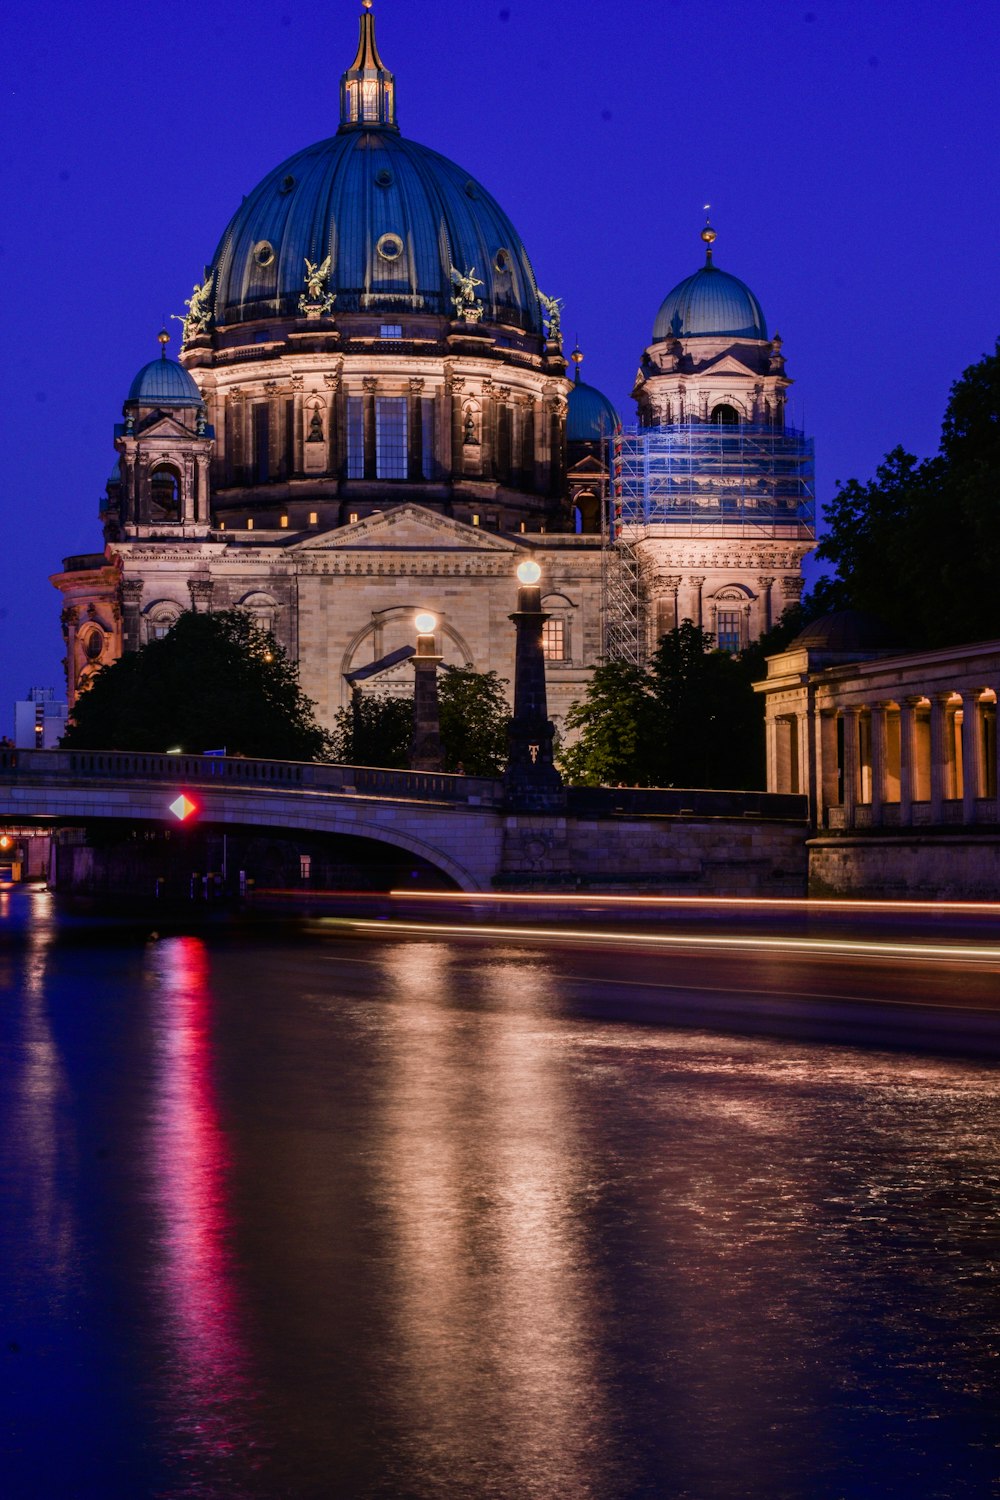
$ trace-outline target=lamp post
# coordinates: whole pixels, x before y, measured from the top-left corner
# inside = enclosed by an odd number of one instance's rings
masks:
[[[514,714],[508,725],[508,762],[504,777],[508,805],[524,811],[557,811],[565,806],[565,793],[562,781],[553,759],[554,726],[548,717],[542,628],[549,616],[542,611],[540,586],[541,568],[532,560],[526,560],[516,569],[519,585],[516,612],[509,617],[516,627]]]
[[[440,771],[443,763],[440,729],[437,670],[443,658],[437,653],[434,632],[437,625],[437,618],[427,611],[416,615],[414,622],[418,631],[416,653],[411,659],[415,670],[413,731],[409,759],[411,770]]]

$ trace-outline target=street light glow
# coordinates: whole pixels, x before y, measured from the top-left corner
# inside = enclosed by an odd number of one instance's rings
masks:
[[[430,634],[435,630],[437,623],[437,617],[433,614],[429,612],[422,612],[415,616],[415,625],[417,630],[422,634]]]
[[[517,567],[517,578],[524,585],[529,585],[537,583],[541,576],[541,569],[538,563],[532,560],[526,560]]]

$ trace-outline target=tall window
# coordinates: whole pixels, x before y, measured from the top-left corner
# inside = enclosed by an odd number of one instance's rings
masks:
[[[150,492],[152,503],[169,516],[175,516],[179,513],[180,483],[179,474],[174,468],[166,465],[160,465],[151,472],[150,479]]]
[[[737,653],[741,648],[741,618],[739,610],[729,609],[719,609],[717,616],[717,649],[731,653]]]
[[[364,443],[363,398],[351,396],[347,401],[347,478],[364,478]]]
[[[253,406],[252,413],[254,456],[254,477],[256,483],[266,483],[269,476],[269,409],[267,403],[258,403]]]
[[[557,618],[551,618],[544,622],[542,640],[544,659],[554,661],[562,661],[566,659],[566,637],[565,622]]]
[[[407,479],[407,403],[405,398],[379,398],[376,402],[376,436],[377,478],[382,479]]]

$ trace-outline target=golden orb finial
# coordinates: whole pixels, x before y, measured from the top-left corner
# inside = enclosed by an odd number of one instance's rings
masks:
[[[362,4],[366,10],[370,10],[372,7],[372,0],[362,0]]]
[[[157,336],[158,341],[161,347],[161,358],[166,358],[166,346],[170,341],[170,335],[165,326],[163,326]]]
[[[706,218],[705,227],[702,229],[700,237],[706,246],[706,260],[709,265],[712,260],[712,246],[717,237],[717,233],[711,224],[710,219]],[[706,204],[705,207],[707,209],[711,206]]]

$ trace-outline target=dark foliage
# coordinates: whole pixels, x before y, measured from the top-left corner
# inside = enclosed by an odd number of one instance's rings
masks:
[[[228,753],[260,758],[310,760],[326,758],[329,738],[316,721],[314,705],[300,689],[297,667],[278,644],[242,610],[208,614],[183,613],[168,634],[100,671],[78,701],[62,744],[70,748],[163,752],[176,746],[193,753],[225,747]]]
[[[332,757],[336,762],[351,765],[402,768],[407,767],[413,728],[413,699],[384,693],[356,693],[351,704],[336,714],[332,739]]]
[[[487,776],[499,774],[506,760],[506,736],[509,708],[504,690],[506,685],[495,672],[479,673],[468,667],[443,667],[438,680],[441,734],[445,771]],[[337,713],[333,737],[333,758],[347,764],[400,768],[407,766],[413,725],[413,699],[382,693],[360,694],[352,705]]]
[[[990,638],[1000,634],[1000,601],[996,587],[1000,556],[1000,342],[994,353],[967,369],[953,387],[945,414],[939,454],[922,463],[899,447],[890,452],[867,485],[853,479],[839,486],[833,501],[823,509],[827,530],[816,556],[835,565],[847,604],[881,617],[899,639],[914,648]]]

